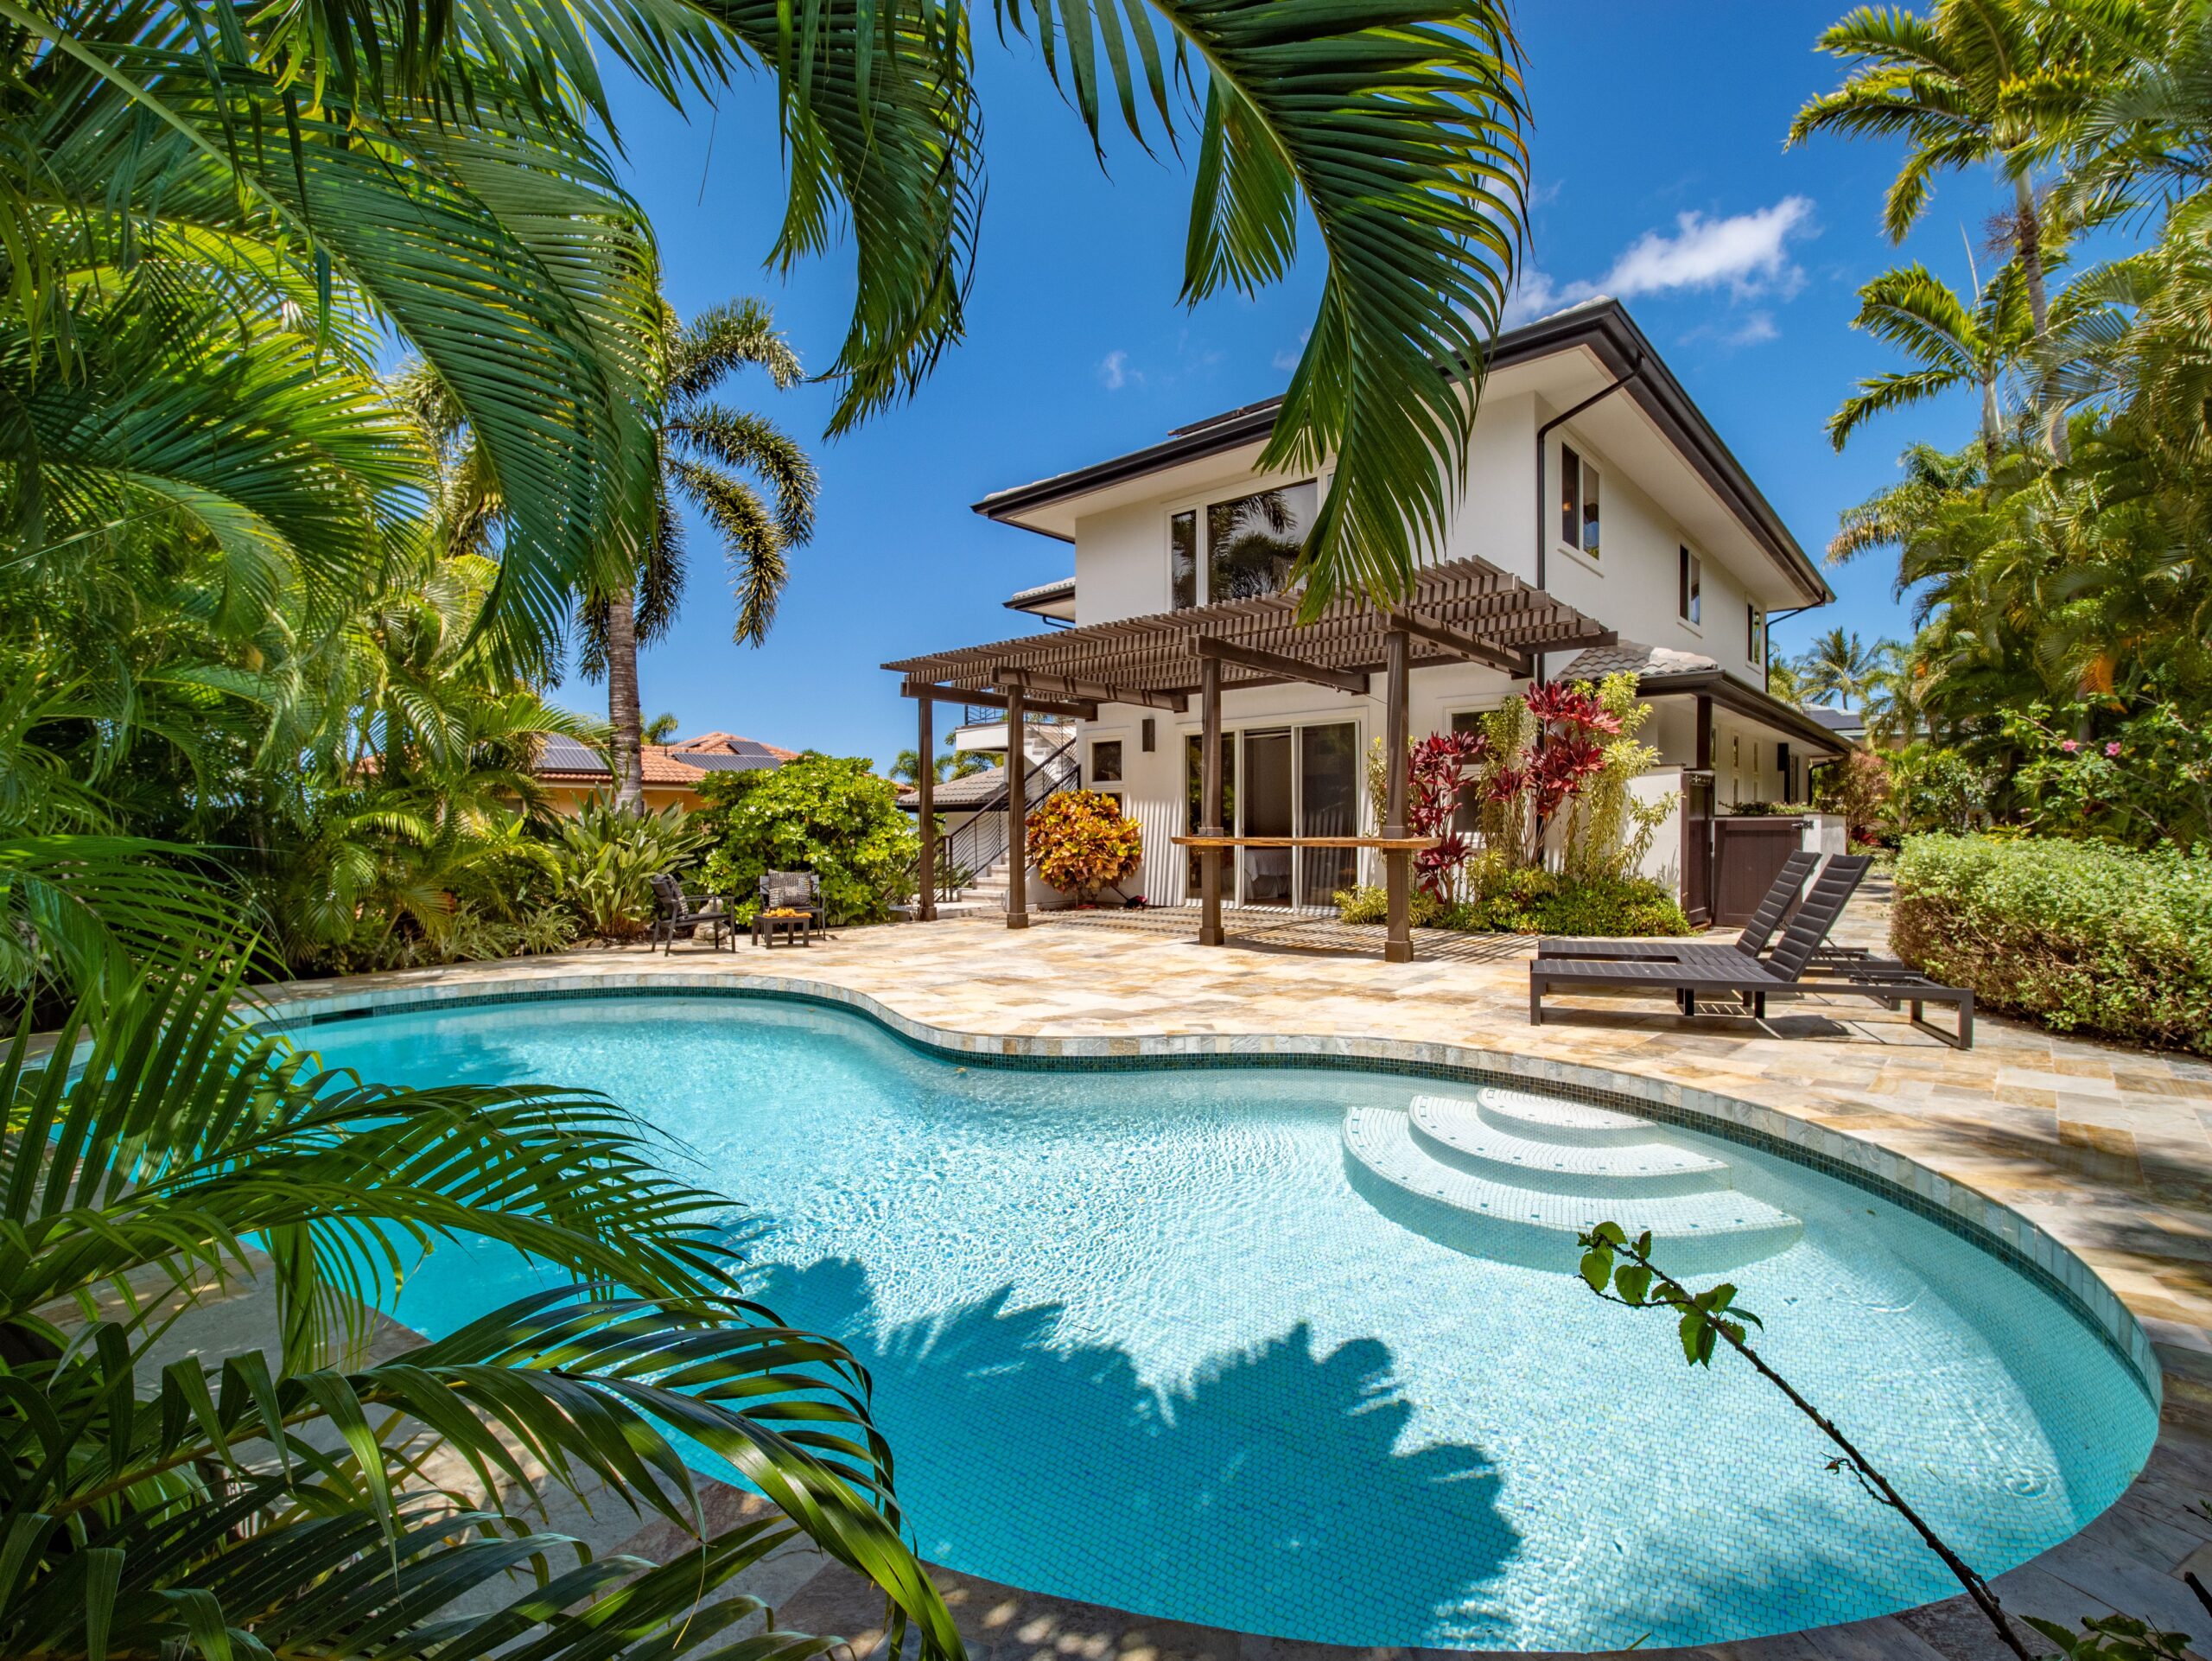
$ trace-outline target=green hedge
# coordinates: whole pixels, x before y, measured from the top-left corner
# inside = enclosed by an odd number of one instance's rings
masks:
[[[1443,904],[1416,888],[1411,896],[1410,920],[1414,926],[1446,928],[1465,932],[1622,937],[1686,935],[1693,931],[1669,888],[1641,877],[1573,882],[1546,870],[1514,871],[1480,898],[1465,903]],[[1342,920],[1351,923],[1381,923],[1386,920],[1386,892],[1380,887],[1364,886],[1335,894]]]
[[[1906,839],[1898,862],[1892,943],[1898,954],[1937,980],[1969,988],[1988,1006],[2036,1019],[2052,1028],[2212,1054],[2212,855],[2165,850],[2136,852],[2092,842],[1927,835]]]

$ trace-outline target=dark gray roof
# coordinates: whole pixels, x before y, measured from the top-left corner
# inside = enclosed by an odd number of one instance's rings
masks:
[[[752,745],[749,752],[700,750],[671,752],[670,759],[683,765],[713,772],[740,772],[777,768],[782,765],[781,760],[760,745]]]
[[[1716,660],[1704,655],[1670,648],[1649,646],[1623,639],[1611,646],[1591,647],[1577,654],[1556,676],[1560,680],[1600,680],[1605,676],[1625,671],[1644,676],[1715,671],[1720,667]]]
[[[1841,733],[1863,732],[1866,727],[1863,714],[1830,706],[1803,705],[1803,712],[1816,722],[1832,731]]]

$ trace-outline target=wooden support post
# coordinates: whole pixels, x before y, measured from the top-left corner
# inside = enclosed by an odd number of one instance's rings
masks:
[[[1202,746],[1199,836],[1219,837],[1228,834],[1222,824],[1224,802],[1221,716],[1220,660],[1208,657],[1201,660]],[[1217,946],[1225,944],[1221,916],[1223,864],[1227,850],[1204,848],[1198,853],[1201,878],[1202,921],[1198,941],[1203,945]]]
[[[1408,835],[1405,818],[1409,730],[1409,699],[1410,639],[1406,630],[1393,628],[1385,634],[1386,713],[1385,745],[1389,758],[1387,820],[1381,832],[1384,838],[1402,838]],[[1394,848],[1384,852],[1387,922],[1384,961],[1396,963],[1410,962],[1414,957],[1410,934],[1410,856],[1405,850]]]
[[[933,699],[925,696],[917,700],[918,714],[918,822],[919,836],[919,876],[915,913],[917,920],[936,920],[938,844],[934,813],[934,752]]]
[[[1027,897],[1026,868],[1028,862],[1026,830],[1027,762],[1023,691],[1014,686],[1007,690],[1007,747],[1005,769],[1007,821],[1007,840],[1008,864],[1007,927],[1020,930],[1029,926]]]

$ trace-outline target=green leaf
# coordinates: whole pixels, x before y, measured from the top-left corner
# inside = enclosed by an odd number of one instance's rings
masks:
[[[1605,1291],[1611,1277],[1612,1256],[1610,1251],[1602,1247],[1596,1247],[1586,1253],[1580,1261],[1580,1274],[1593,1291],[1602,1293]]]

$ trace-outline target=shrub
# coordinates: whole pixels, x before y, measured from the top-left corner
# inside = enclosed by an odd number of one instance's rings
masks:
[[[1054,888],[1074,893],[1080,903],[1095,903],[1099,889],[1118,882],[1136,869],[1142,854],[1141,830],[1135,821],[1124,818],[1113,795],[1085,789],[1055,792],[1029,814],[1027,823],[1027,847],[1042,878]]]
[[[610,798],[601,794],[584,803],[575,816],[561,821],[554,856],[554,897],[572,913],[583,932],[601,939],[620,939],[642,933],[656,909],[651,881],[655,875],[678,871],[692,863],[709,841],[708,828],[678,806],[648,813],[630,813],[616,807]]]
[[[1507,868],[1501,864],[1485,875],[1478,897],[1459,904],[1440,901],[1417,888],[1413,890],[1410,913],[1413,926],[1478,932],[1564,934],[1592,936],[1685,935],[1694,932],[1672,893],[1661,883],[1641,877],[1574,882],[1547,870]],[[1342,921],[1357,924],[1380,924],[1387,920],[1386,892],[1380,887],[1363,886],[1334,894]]]
[[[1992,1008],[2017,1013],[2062,1031],[2082,1031],[2212,1054],[2212,854],[2164,849],[2135,853],[2106,844],[2042,838],[1934,836],[1909,838],[1899,860],[1891,943],[1901,956],[1937,980],[1968,988]]]
[[[1600,764],[1569,797],[1560,861],[1562,875],[1586,887],[1624,881],[1640,867],[1660,827],[1672,812],[1679,791],[1642,801],[1632,794],[1631,781],[1659,761],[1660,750],[1637,741],[1637,735],[1652,713],[1651,706],[1637,699],[1638,677],[1625,671],[1606,676],[1594,693],[1599,710],[1617,725],[1599,750]]]
[[[1815,784],[1814,802],[1822,811],[1840,814],[1846,819],[1847,833],[1853,843],[1863,845],[1877,842],[1889,827],[1891,773],[1885,755],[1867,748],[1853,748],[1840,764],[1821,768]]]
[[[730,900],[738,916],[748,919],[758,906],[758,878],[767,870],[811,870],[819,879],[824,905],[832,923],[885,921],[893,893],[903,884],[911,887],[919,843],[912,821],[898,806],[895,785],[874,774],[870,760],[809,752],[772,771],[709,773],[699,787],[709,805],[697,815],[715,843],[704,865],[703,887]]]

